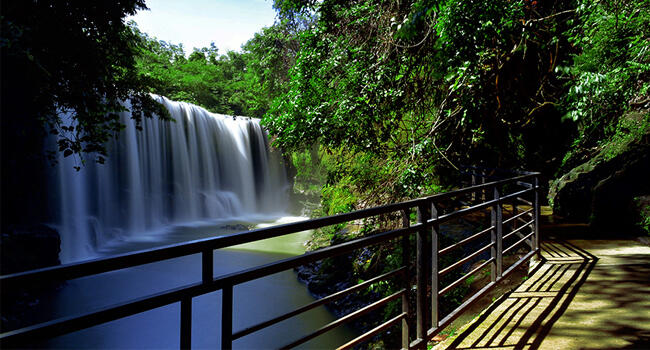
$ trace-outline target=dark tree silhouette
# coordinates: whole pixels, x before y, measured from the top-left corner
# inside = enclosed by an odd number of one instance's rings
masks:
[[[135,70],[136,37],[123,21],[127,16],[146,8],[143,0],[92,1],[75,0],[2,1],[1,6],[1,36],[0,40],[2,85],[1,89],[2,165],[2,207],[3,225],[8,221],[17,222],[33,220],[28,212],[40,212],[37,204],[45,201],[34,198],[48,191],[42,175],[46,165],[43,155],[55,160],[57,150],[67,156],[77,156],[79,168],[86,159],[103,162],[106,152],[103,144],[122,129],[117,113],[124,110],[123,101],[130,100],[130,108],[136,121],[157,114],[167,119],[168,113],[145,92],[146,79]],[[58,135],[56,147],[45,147],[45,137],[48,133]],[[31,183],[31,196],[25,195],[21,189],[25,183]],[[62,120],[63,112],[69,116],[68,120]]]

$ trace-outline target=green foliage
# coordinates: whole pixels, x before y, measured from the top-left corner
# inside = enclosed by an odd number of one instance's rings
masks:
[[[289,20],[293,20],[310,14],[317,6],[318,2],[317,0],[273,0],[273,6],[276,10],[281,18]]]
[[[375,56],[373,52],[357,45],[357,41],[375,25],[371,20],[380,8],[367,2],[339,5],[324,3],[320,7],[333,16],[345,16],[351,27],[344,32],[329,27],[332,23],[321,21],[300,35],[301,48],[291,72],[290,89],[286,96],[275,100],[265,121],[270,130],[279,136],[276,143],[287,149],[307,146],[318,140],[329,148],[347,146],[360,151],[383,147],[385,141],[389,141],[386,131],[391,121],[378,107],[395,107],[394,100],[401,92],[393,87],[398,69],[394,61]]]
[[[224,114],[260,117],[268,110],[272,100],[282,95],[286,91],[288,70],[294,64],[297,48],[296,32],[306,25],[304,21],[296,24],[283,21],[268,28],[264,28],[245,44],[241,53],[229,51],[221,55],[213,42],[210,47],[194,49],[188,57],[182,46],[155,39],[140,31],[133,22],[129,24],[132,31],[139,39],[139,53],[137,57],[137,68],[149,83],[148,91],[176,100],[197,104],[211,111]]]
[[[650,135],[650,113],[637,113],[631,112],[619,119],[611,137],[607,140],[602,140],[600,143],[602,149],[601,153],[604,161],[609,160],[622,153],[631,143],[640,141],[645,136]]]
[[[296,170],[296,174],[294,178],[294,192],[300,193],[310,196],[319,196],[322,188],[326,181],[327,171],[319,159],[318,150],[318,145],[312,147],[312,151],[296,151],[290,153],[291,161],[293,166]]]
[[[352,177],[345,177],[338,181],[337,186],[325,185],[322,190],[322,210],[325,215],[332,215],[349,212],[355,209],[356,202],[357,200],[352,192],[351,186],[352,186]]]
[[[284,98],[276,100],[265,120],[269,128],[280,137],[276,140],[282,147],[293,148],[308,145],[318,140],[331,148],[345,146],[357,151],[373,151],[377,153],[410,147],[426,138],[443,139],[444,145],[463,138],[481,143],[487,127],[483,121],[485,114],[505,106],[495,119],[524,124],[527,120],[521,118],[521,109],[507,110],[503,100],[510,94],[500,94],[495,82],[507,61],[518,55],[524,47],[523,42],[532,35],[525,33],[523,23],[528,15],[524,2],[498,1],[439,2],[427,1],[414,1],[403,6],[394,6],[374,1],[357,1],[343,5],[333,1],[324,1],[318,8],[321,16],[318,22],[300,36],[301,48],[291,74],[290,90]],[[511,92],[518,98],[520,89],[514,87]],[[455,128],[456,134],[434,131],[447,131]],[[553,39],[544,38],[549,46]]]
[[[560,5],[539,7],[528,1],[409,1],[398,4],[369,0],[349,2],[327,1],[316,3],[305,1],[275,1],[281,17],[291,18],[315,12],[313,25],[306,27],[295,36],[299,44],[294,63],[286,76],[285,93],[274,99],[262,121],[275,137],[274,144],[286,150],[299,150],[319,143],[337,164],[328,168],[328,183],[331,189],[341,179],[365,206],[420,196],[440,191],[440,183],[458,164],[482,161],[501,167],[526,167],[526,163],[539,164],[552,153],[559,163],[565,150],[552,127],[561,121],[556,107],[561,100],[562,85],[553,68],[569,59],[569,53],[559,49],[569,45],[562,35],[567,27],[566,21],[571,12]],[[544,133],[554,133],[553,137],[543,137]],[[541,136],[529,137],[539,131]]]
[[[567,112],[566,117],[577,123],[579,132],[573,144],[574,151],[566,156],[564,162],[564,169],[572,167],[585,160],[585,156],[593,155],[594,150],[599,150],[598,144],[612,137],[622,138],[619,120],[627,111],[640,107],[647,101],[650,72],[649,28],[650,24],[650,3],[642,0],[602,2],[578,1],[576,24],[567,34],[572,44],[581,49],[574,57],[573,64],[566,67],[558,67],[558,71],[570,77],[569,86],[565,104]]]
[[[308,20],[296,23],[284,20],[268,28],[264,28],[243,46],[246,60],[246,78],[249,83],[248,87],[250,91],[248,103],[252,104],[250,110],[255,111],[254,115],[260,117],[268,111],[274,99],[284,95],[288,88],[288,72],[295,63],[295,57],[299,49],[299,43],[297,39],[298,33],[308,25]]]
[[[640,229],[648,235],[650,235],[650,206],[647,201],[642,201],[641,198],[634,198],[634,202],[638,209],[640,215],[639,221],[637,225]]]
[[[253,99],[245,73],[246,60],[243,54],[230,51],[223,55],[219,55],[217,47],[213,44],[208,48],[195,49],[187,58],[183,47],[151,38],[145,33],[141,33],[132,21],[130,25],[131,29],[139,39],[139,54],[136,60],[138,69],[149,82],[149,92],[165,96],[171,99],[188,102],[199,105],[211,111],[225,114],[244,115],[248,116],[252,115],[251,106],[247,101]]]

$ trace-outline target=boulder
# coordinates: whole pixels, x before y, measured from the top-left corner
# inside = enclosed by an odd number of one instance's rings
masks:
[[[576,167],[560,178],[550,183],[549,191],[549,201],[553,207],[554,214],[575,222],[589,222],[594,232],[628,232],[636,223],[632,221],[634,215],[631,210],[635,198],[650,194],[650,135],[646,134],[639,139],[633,140],[623,146],[613,155],[604,150],[588,161]]]

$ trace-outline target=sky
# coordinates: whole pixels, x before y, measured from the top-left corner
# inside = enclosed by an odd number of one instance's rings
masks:
[[[191,53],[194,48],[209,47],[211,42],[215,43],[221,54],[229,50],[240,51],[242,45],[251,38],[264,27],[269,27],[274,23],[275,13],[272,7],[272,0],[147,0],[146,4],[149,10],[139,12],[134,16],[127,18],[136,22],[140,30],[158,39],[177,44],[182,43],[186,53]]]

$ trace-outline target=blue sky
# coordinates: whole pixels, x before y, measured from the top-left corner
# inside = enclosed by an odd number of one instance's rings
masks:
[[[156,38],[176,44],[182,43],[186,52],[191,53],[194,47],[199,48],[209,46],[210,42],[214,42],[222,55],[228,50],[240,51],[240,47],[258,31],[273,24],[275,17],[275,12],[272,7],[272,0],[146,0],[149,11],[141,11],[126,20],[135,20],[141,30]]]

